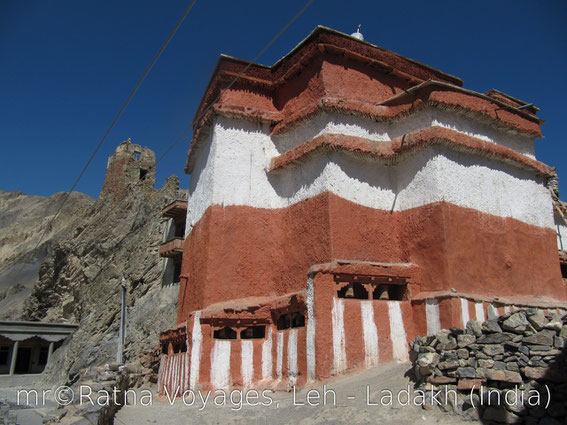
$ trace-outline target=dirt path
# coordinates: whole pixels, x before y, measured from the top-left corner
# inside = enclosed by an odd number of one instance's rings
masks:
[[[323,405],[323,385],[315,386],[311,396],[312,404],[316,403],[316,394],[320,393],[319,406],[309,406],[306,402],[308,389],[299,390],[295,397],[295,406],[293,393],[280,392],[269,394],[273,401],[271,406],[245,406],[238,410],[227,401],[228,405],[216,408],[213,404],[214,394],[210,396],[206,407],[202,409],[203,403],[199,400],[192,406],[187,406],[179,399],[172,405],[166,400],[153,398],[152,406],[140,406],[141,399],[137,400],[138,406],[124,406],[115,419],[115,424],[130,425],[161,424],[165,423],[173,425],[204,424],[314,424],[334,424],[347,423],[352,424],[381,423],[390,425],[415,424],[444,424],[449,425],[471,423],[462,421],[459,417],[443,413],[437,408],[425,411],[421,407],[400,405],[396,399],[398,391],[413,387],[409,379],[403,376],[409,364],[400,365],[384,365],[372,370],[334,379],[326,383],[326,389],[335,391],[335,404],[331,392],[327,392],[327,404]],[[388,406],[386,397],[381,403],[381,397],[388,394],[385,390],[390,390],[394,396],[393,406]],[[268,403],[267,399],[261,398],[257,400]],[[369,405],[367,398],[370,403],[377,403],[380,405]],[[410,392],[412,399],[416,394]],[[406,402],[404,395],[401,401]],[[296,405],[301,402],[306,405]]]

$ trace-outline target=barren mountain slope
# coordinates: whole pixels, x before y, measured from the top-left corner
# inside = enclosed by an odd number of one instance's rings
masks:
[[[47,197],[27,195],[20,192],[8,192],[0,191],[0,319],[18,319],[21,315],[25,298],[30,294],[32,286],[37,281],[39,266],[51,253],[55,242],[72,234],[77,224],[84,216],[88,208],[94,201],[90,196],[77,192],[72,192],[56,220],[50,223],[67,193],[61,192]],[[40,244],[36,249],[38,242],[46,227],[49,227]]]
[[[56,350],[43,376],[45,383],[71,382],[77,379],[80,370],[93,365],[115,361],[119,321],[121,282],[123,274],[127,282],[127,309],[128,313],[125,361],[135,361],[156,346],[158,332],[175,324],[178,286],[163,287],[161,278],[162,261],[159,255],[159,246],[162,241],[160,228],[162,208],[170,201],[185,196],[178,189],[178,177],[172,177],[165,182],[163,189],[154,190],[150,184],[133,187],[124,198],[103,197],[95,202],[73,236],[61,241],[54,247],[53,254],[40,268],[39,278],[27,303],[25,315],[26,320],[39,320],[53,322],[69,322],[79,324],[79,329],[60,349]]]

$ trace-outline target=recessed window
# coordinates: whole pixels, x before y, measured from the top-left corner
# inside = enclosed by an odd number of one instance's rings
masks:
[[[168,343],[167,345],[166,343],[161,345],[162,350],[162,354],[168,354]]]
[[[407,288],[406,284],[390,283],[372,284],[367,286],[371,291],[370,295],[364,284],[357,282],[350,282],[338,290],[337,291],[337,297],[340,298],[370,300],[392,300],[401,301],[407,299]]]
[[[187,346],[185,342],[182,343],[174,345],[174,353],[178,353],[187,352]]]
[[[561,270],[562,278],[567,279],[567,263],[561,263],[560,268],[561,266]]]
[[[337,295],[340,298],[345,298],[362,299],[369,300],[368,292],[364,286],[360,283],[356,282],[351,282],[342,288],[338,290]]]
[[[227,326],[227,327],[222,328],[214,331],[212,336],[216,339],[235,339],[237,338],[237,334],[235,330]]]
[[[10,349],[11,348],[7,346],[3,346],[1,347],[0,348],[0,365],[4,366],[8,364],[8,360]]]
[[[295,328],[300,327],[304,327],[305,325],[305,315],[299,312],[297,312],[292,314],[292,320],[291,327]]]
[[[139,179],[143,181],[146,178],[148,171],[143,169],[140,169],[140,175]]]
[[[175,263],[174,264],[174,270],[173,275],[174,273],[173,279],[174,283],[180,282],[180,278],[182,265],[180,261],[179,261]]]
[[[240,338],[243,339],[248,339],[265,338],[265,326],[251,326],[246,328],[240,332]]]
[[[289,314],[281,314],[277,320],[276,325],[278,330],[282,330],[287,329],[291,327],[291,319]]]
[[[48,347],[41,347],[40,349],[38,363],[40,365],[46,365],[48,360]]]

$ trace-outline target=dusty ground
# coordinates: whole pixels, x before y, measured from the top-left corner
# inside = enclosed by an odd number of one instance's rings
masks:
[[[193,407],[186,406],[179,399],[172,405],[165,399],[154,398],[151,406],[141,406],[139,398],[137,406],[128,405],[120,410],[115,420],[115,424],[139,425],[150,424],[243,424],[330,424],[347,423],[351,424],[380,423],[396,425],[409,424],[466,424],[459,417],[442,412],[437,408],[430,410],[424,410],[420,407],[410,406],[402,406],[396,401],[393,406],[367,406],[366,386],[370,387],[370,402],[379,403],[384,390],[389,389],[395,394],[409,385],[413,388],[409,379],[403,376],[408,368],[408,363],[399,365],[385,365],[369,371],[335,379],[326,383],[326,387],[336,392],[336,404],[332,404],[332,396],[328,397],[327,405],[321,405],[317,407],[293,405],[294,401],[293,393],[280,392],[270,395],[273,399],[272,406],[244,407],[240,410],[232,410],[231,406],[215,407],[211,396],[205,409],[201,410],[202,404],[199,400]],[[307,389],[298,392],[295,399],[297,403],[305,401]],[[322,394],[323,385],[312,387]]]

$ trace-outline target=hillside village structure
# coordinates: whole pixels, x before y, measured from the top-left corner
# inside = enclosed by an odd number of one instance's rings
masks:
[[[562,313],[567,306],[567,294],[558,256],[558,242],[567,247],[567,228],[547,184],[555,175],[554,169],[535,159],[534,139],[541,137],[538,108],[495,90],[479,93],[463,88],[462,80],[356,38],[320,26],[273,67],[254,64],[232,85],[226,88],[249,63],[225,55],[219,59],[196,115],[204,118],[196,122],[185,169],[191,176],[188,202],[169,205],[163,214],[179,223],[185,216],[184,239],[161,249],[181,261],[177,326],[160,334],[162,351],[158,390],[241,387],[302,385],[353,369],[408,359],[408,340],[452,326],[464,326],[469,319],[484,320],[525,305]]]

